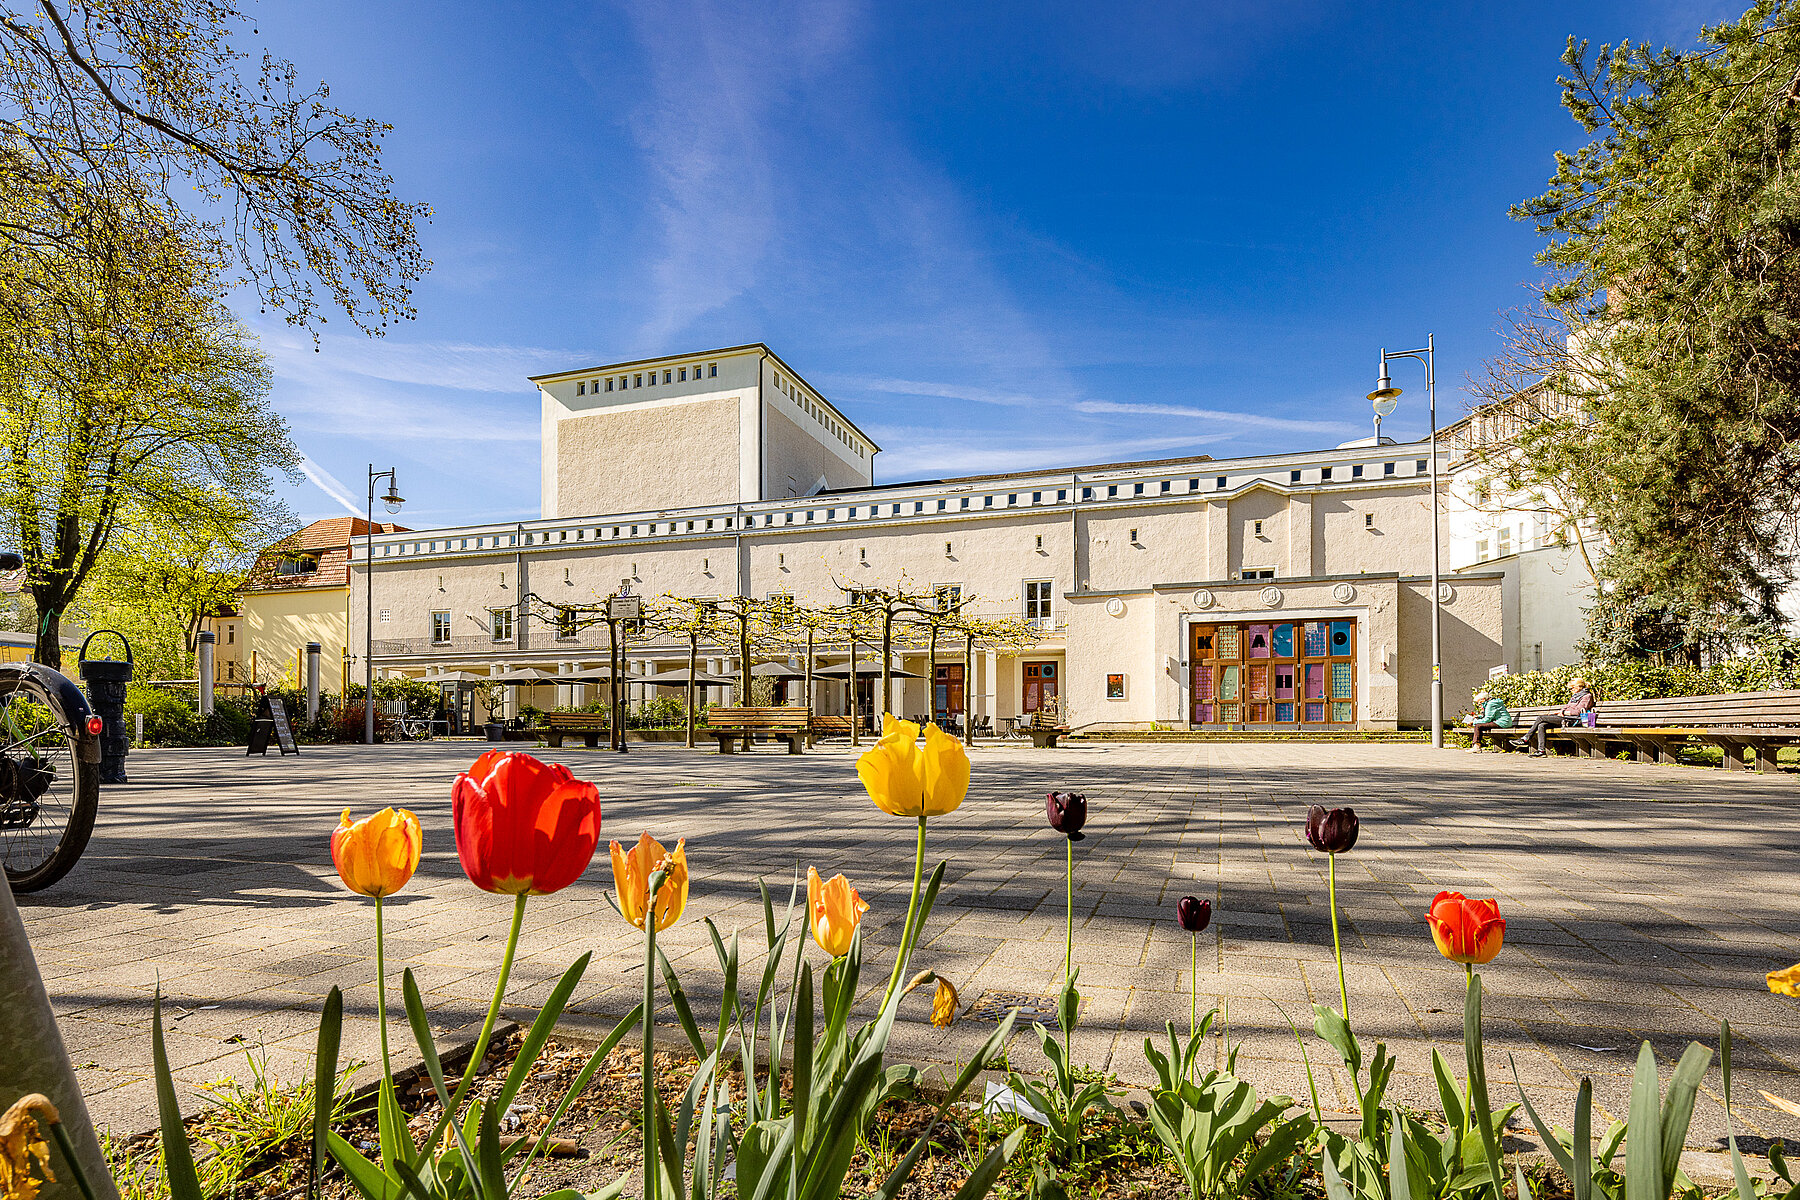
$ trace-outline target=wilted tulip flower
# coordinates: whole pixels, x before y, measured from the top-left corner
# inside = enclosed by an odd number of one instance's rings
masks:
[[[546,895],[568,887],[586,870],[597,844],[602,820],[598,791],[592,783],[576,780],[565,766],[543,762],[528,754],[490,751],[480,756],[453,784],[453,817],[458,855],[467,877],[484,891],[514,895]]]
[[[1485,964],[1495,957],[1503,945],[1505,924],[1494,899],[1472,900],[1457,892],[1441,891],[1433,900],[1426,915],[1437,947],[1446,958],[1462,964]]]
[[[1768,973],[1766,977],[1768,985],[1772,993],[1800,998],[1800,963],[1788,968]]]
[[[1314,849],[1333,855],[1349,851],[1355,845],[1359,830],[1359,821],[1353,808],[1328,809],[1316,804],[1309,807],[1305,829],[1306,838]]]
[[[1045,803],[1047,820],[1052,829],[1063,834],[1071,841],[1083,840],[1086,836],[1082,831],[1087,815],[1087,807],[1084,794],[1069,792],[1052,792],[1047,794]]]
[[[334,864],[344,883],[353,892],[378,899],[396,893],[409,881],[420,861],[421,831],[416,815],[407,810],[388,807],[360,821],[352,821],[348,807],[343,812],[339,824],[330,837],[330,849]]]
[[[949,1027],[955,1022],[960,1006],[959,996],[953,984],[939,975],[934,995],[931,1022],[936,1027]]]
[[[1178,900],[1176,907],[1177,920],[1184,930],[1196,934],[1205,930],[1210,923],[1212,912],[1211,900],[1205,900],[1192,896],[1184,896]]]

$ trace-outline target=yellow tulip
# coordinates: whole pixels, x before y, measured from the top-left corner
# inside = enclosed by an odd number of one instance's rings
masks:
[[[1800,963],[1793,966],[1767,974],[1767,983],[1772,993],[1800,998]]]
[[[680,839],[672,855],[646,832],[628,854],[615,839],[611,844],[611,858],[619,908],[628,921],[640,928],[645,924],[650,878],[660,868],[668,873],[656,898],[655,924],[658,931],[666,930],[682,915],[688,895],[689,877],[685,854],[685,839]]]
[[[410,880],[420,861],[421,835],[419,822],[411,811],[388,807],[361,821],[352,822],[348,807],[342,812],[339,826],[330,838],[331,855],[342,880],[351,891],[367,896],[379,898],[394,894]]]
[[[877,807],[895,816],[930,816],[950,813],[961,805],[969,786],[970,764],[961,742],[932,723],[924,727],[924,747],[918,746],[919,726],[885,713],[883,735],[873,748],[858,758],[857,774]]]
[[[49,1148],[40,1124],[53,1125],[59,1122],[59,1114],[46,1096],[34,1093],[22,1097],[0,1116],[0,1195],[9,1200],[35,1200],[43,1184],[56,1182],[50,1163]]]
[[[831,957],[838,958],[848,954],[856,930],[863,915],[869,907],[841,873],[824,882],[814,867],[808,867],[808,896],[811,931],[817,944]]]

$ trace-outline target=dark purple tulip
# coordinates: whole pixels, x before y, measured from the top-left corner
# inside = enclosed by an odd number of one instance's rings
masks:
[[[1068,792],[1052,792],[1047,794],[1045,805],[1048,824],[1056,831],[1064,834],[1071,841],[1082,840],[1085,836],[1081,831],[1087,817],[1087,807],[1084,794]]]
[[[1212,911],[1212,904],[1210,900],[1205,900],[1192,896],[1185,896],[1178,900],[1176,910],[1178,922],[1185,931],[1196,934],[1206,929],[1210,922]]]
[[[1309,808],[1305,827],[1306,839],[1317,850],[1332,854],[1347,852],[1355,845],[1359,830],[1359,821],[1353,808],[1328,809],[1316,804]]]

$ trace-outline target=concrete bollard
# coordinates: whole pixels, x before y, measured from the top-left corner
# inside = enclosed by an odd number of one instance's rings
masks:
[[[216,635],[211,631],[201,631],[198,636],[198,693],[199,715],[203,719],[211,715],[214,709],[213,684]]]
[[[315,641],[309,641],[305,648],[305,683],[308,724],[317,720],[320,703],[320,666],[322,645]]]

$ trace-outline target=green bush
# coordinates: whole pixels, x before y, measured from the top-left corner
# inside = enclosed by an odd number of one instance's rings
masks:
[[[426,718],[442,718],[445,714],[443,696],[439,686],[420,679],[405,677],[392,677],[375,680],[374,687],[378,714],[385,702],[404,700],[408,716]],[[351,683],[346,690],[345,701],[352,706],[360,707],[364,688],[360,683]]]
[[[196,709],[184,699],[164,690],[138,685],[128,687],[124,710],[127,729],[134,729],[136,716],[142,715],[144,719],[144,739],[147,744],[159,746],[188,746],[201,744],[202,734],[201,723]]]
[[[1757,639],[1743,652],[1713,666],[1703,668],[1680,663],[1663,664],[1645,660],[1630,660],[1607,664],[1583,663],[1564,664],[1552,670],[1497,676],[1487,682],[1486,689],[1512,707],[1565,703],[1569,693],[1568,683],[1577,676],[1587,679],[1601,700],[1629,700],[1800,688],[1800,638],[1774,631]]]

